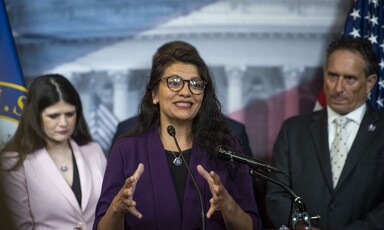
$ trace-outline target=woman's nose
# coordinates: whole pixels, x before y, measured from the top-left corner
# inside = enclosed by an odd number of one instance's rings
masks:
[[[59,125],[64,126],[66,126],[68,123],[67,118],[63,115],[64,116],[60,116],[59,123]]]

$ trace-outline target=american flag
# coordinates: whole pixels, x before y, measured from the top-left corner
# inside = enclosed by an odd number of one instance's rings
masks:
[[[375,50],[379,60],[378,80],[376,84],[373,88],[369,96],[372,107],[380,110],[384,110],[384,53],[384,0],[355,0],[347,16],[344,28],[343,36],[350,36],[362,39],[368,39],[371,43],[374,50]],[[318,95],[318,99],[313,110],[319,110],[327,106],[323,87]]]
[[[370,96],[371,105],[375,108],[382,110],[384,109],[384,39],[384,0],[355,0],[350,12],[347,17],[344,30],[344,36],[352,36],[356,38],[367,39],[371,42],[373,48],[378,56],[379,60],[378,80],[377,83],[372,90]]]

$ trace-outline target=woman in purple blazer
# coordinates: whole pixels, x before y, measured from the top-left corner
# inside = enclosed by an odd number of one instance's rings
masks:
[[[32,82],[18,127],[14,135],[1,151],[1,175],[4,182],[4,187],[5,198],[16,228],[20,230],[45,229],[90,229],[94,221],[94,213],[100,192],[106,161],[100,146],[92,141],[83,116],[80,98],[72,84],[63,76],[56,74],[51,74],[38,77]]]
[[[142,99],[138,119],[131,133],[120,138],[115,142],[109,155],[100,198],[96,210],[94,229],[230,229],[261,229],[261,223],[253,193],[252,180],[247,166],[231,162],[220,161],[215,155],[215,148],[219,145],[227,145],[241,152],[240,145],[227,125],[214,89],[211,75],[207,66],[198,54],[187,49],[178,47],[156,55],[153,61],[150,79],[147,85],[145,94]]]

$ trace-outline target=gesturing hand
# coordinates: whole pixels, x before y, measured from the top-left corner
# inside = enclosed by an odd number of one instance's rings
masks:
[[[116,212],[130,213],[138,218],[142,218],[142,214],[136,209],[136,203],[133,199],[133,196],[135,192],[136,185],[140,177],[144,171],[144,166],[141,162],[137,168],[133,175],[126,179],[124,186],[121,188],[119,192],[115,197],[113,201],[115,209],[115,213]]]
[[[208,182],[210,189],[211,192],[213,196],[210,200],[210,207],[207,213],[207,217],[210,218],[212,214],[216,211],[221,211],[225,210],[226,205],[228,205],[233,200],[221,182],[220,178],[215,172],[211,171],[210,173],[205,170],[201,165],[197,165],[197,169],[200,175]]]

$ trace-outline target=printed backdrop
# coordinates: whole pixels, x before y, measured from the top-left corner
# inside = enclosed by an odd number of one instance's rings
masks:
[[[245,124],[249,138],[254,157],[261,159],[269,159],[273,143],[283,120],[291,116],[312,111],[322,84],[322,67],[325,49],[329,41],[342,33],[350,1],[336,0],[143,0],[112,0],[108,1],[88,0],[59,0],[51,1],[29,0],[5,0],[9,17],[27,86],[34,77],[42,73],[55,72],[65,75],[73,82],[81,95],[87,120],[94,138],[107,153],[118,122],[135,115],[150,69],[150,62],[153,54],[159,46],[166,42],[174,40],[184,40],[195,46],[212,70],[219,98],[227,115]]]

